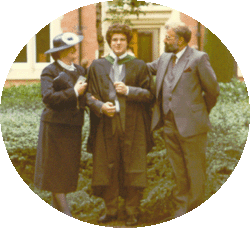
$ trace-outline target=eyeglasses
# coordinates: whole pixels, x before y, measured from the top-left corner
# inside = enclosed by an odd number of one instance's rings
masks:
[[[176,37],[171,37],[167,35],[165,37],[166,40],[172,40]]]
[[[119,42],[117,41],[124,42],[128,40],[125,38],[112,38],[111,41],[114,42]]]

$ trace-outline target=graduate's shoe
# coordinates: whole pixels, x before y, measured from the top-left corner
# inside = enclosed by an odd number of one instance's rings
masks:
[[[111,221],[113,221],[117,219],[117,215],[110,215],[106,214],[102,216],[98,219],[98,223],[107,223]]]
[[[133,226],[138,224],[138,220],[136,215],[128,215],[127,218],[126,222],[126,226]]]

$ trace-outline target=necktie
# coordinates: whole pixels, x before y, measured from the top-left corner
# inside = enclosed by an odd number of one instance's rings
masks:
[[[173,54],[170,59],[168,66],[167,72],[165,76],[162,90],[163,92],[163,99],[162,97],[163,103],[162,101],[163,112],[165,115],[167,114],[170,108],[169,105],[169,94],[171,94],[172,93],[174,77],[174,68],[176,64],[175,63],[177,58],[175,54]]]
[[[176,64],[176,60],[177,58],[175,54],[173,54],[171,58],[171,63],[172,61],[171,65],[172,63],[172,68],[168,71],[170,71],[168,74],[168,78],[170,83],[172,83],[172,82],[174,78],[173,70]]]
[[[115,60],[113,64],[113,81],[114,79],[113,83],[119,81],[119,74],[120,74],[118,62],[119,58],[116,56]],[[116,112],[120,112],[120,105],[118,100],[119,100],[116,94],[115,87],[114,89],[114,94],[115,100]],[[112,134],[114,134],[116,130],[117,124],[116,119],[112,119]]]
[[[174,54],[172,56],[172,69],[175,67],[176,63],[177,56]]]
[[[117,100],[115,101],[117,108],[117,110],[120,114],[120,118],[123,131],[125,131],[125,101],[126,103],[125,98],[124,96],[117,95],[118,102]],[[120,75],[119,64],[118,66],[119,57],[116,57],[115,61],[113,65],[114,71],[114,81],[116,82],[120,82],[121,80]]]
[[[117,82],[119,81],[119,76],[120,74],[118,62],[119,58],[117,57],[116,57],[113,65],[114,73],[114,81]]]

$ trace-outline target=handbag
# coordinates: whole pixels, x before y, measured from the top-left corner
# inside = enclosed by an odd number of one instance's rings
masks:
[[[55,91],[58,91],[63,90],[71,87],[75,87],[74,86],[70,80],[70,77],[64,72],[60,72],[58,76],[57,77],[53,79],[53,89],[54,87]]]

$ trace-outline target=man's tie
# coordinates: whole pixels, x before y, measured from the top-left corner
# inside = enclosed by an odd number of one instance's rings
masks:
[[[170,71],[168,74],[168,79],[171,84],[174,78],[173,70],[176,64],[176,60],[177,58],[175,54],[173,54],[170,61],[171,61],[170,64],[172,64]]]
[[[119,64],[118,66],[119,57],[116,57],[113,65],[114,73],[114,82],[118,82],[120,77]]]
[[[125,98],[124,96],[117,95],[117,98],[119,102],[119,108],[121,123],[123,131],[125,131],[125,101],[126,103]],[[114,82],[120,82],[120,73],[118,61],[119,61],[119,57],[116,57],[113,65],[114,73]],[[113,129],[113,135],[115,131],[115,125],[114,122],[112,127]],[[118,105],[117,102],[116,105]]]
[[[113,70],[114,74],[113,79],[114,80],[113,83],[121,81],[119,80],[120,76],[120,72],[118,62],[119,61],[119,57],[116,56],[113,66]],[[116,110],[117,111],[119,112],[120,110],[119,104],[117,104],[117,101],[115,105],[119,105],[118,106]],[[116,92],[117,91],[113,91],[115,92],[116,101],[118,98]]]
[[[174,54],[172,56],[172,62],[173,60],[172,65],[172,69],[175,67],[176,63],[177,56]]]

